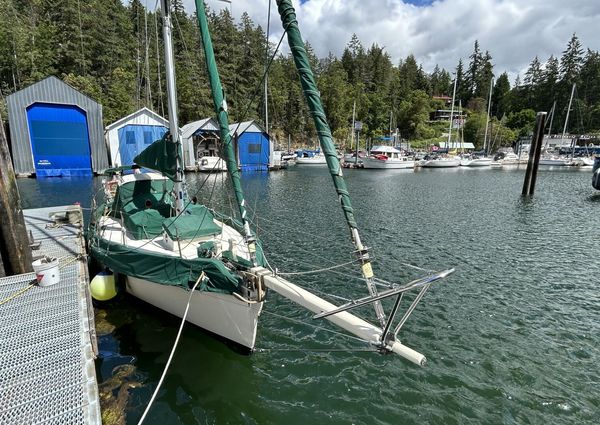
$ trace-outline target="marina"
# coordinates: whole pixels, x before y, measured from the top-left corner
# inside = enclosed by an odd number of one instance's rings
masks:
[[[431,269],[455,264],[458,271],[428,294],[428,301],[414,313],[404,342],[429,354],[425,369],[374,352],[358,341],[332,333],[336,328],[316,326],[311,314],[272,293],[260,322],[255,354],[244,356],[194,326],[186,326],[161,396],[153,409],[157,421],[185,424],[203,421],[214,422],[299,423],[308,408],[314,421],[325,423],[505,422],[596,423],[599,355],[594,337],[599,331],[598,298],[595,276],[600,270],[592,259],[600,255],[596,241],[598,194],[589,184],[589,172],[564,166],[559,170],[539,172],[535,198],[528,200],[520,197],[524,168],[498,170],[473,168],[398,170],[372,173],[361,170],[344,170],[367,238],[379,265],[376,270],[385,280],[409,280],[423,273],[413,267]],[[280,252],[269,261],[281,270],[306,271],[344,261],[330,249],[331,243],[343,245],[343,241],[313,244],[324,233],[340,230],[337,207],[324,196],[331,192],[325,167],[293,167],[282,172],[250,175],[243,181],[249,204],[255,205],[264,248]],[[181,320],[126,295],[95,308],[115,329],[99,338],[98,380],[102,383],[113,378],[113,369],[132,364],[136,368],[123,385],[133,384],[126,407],[127,423],[137,422],[157,381]],[[83,202],[100,180],[61,179],[60,184],[28,179],[18,181],[25,207]],[[350,295],[362,293],[360,285],[341,271],[301,276],[299,284],[328,293],[354,286]],[[188,175],[190,188],[202,186],[207,177],[217,193],[226,183],[219,175]],[[370,403],[373,393],[379,394],[385,403]],[[308,204],[317,214],[305,212]],[[226,197],[218,201],[227,206]]]
[[[320,10],[312,0],[267,2],[265,17],[252,5],[239,7],[228,0],[161,0],[153,4],[93,1],[74,4],[6,1],[0,8],[2,58],[0,69],[0,424],[235,424],[558,423],[596,424],[600,421],[599,267],[600,141],[600,51],[564,26],[579,9],[555,26],[557,38],[543,40],[547,47],[522,42],[507,56],[493,27],[437,51],[429,39],[429,21],[455,0],[396,0],[352,5],[361,14],[381,20],[368,48],[354,31],[344,47],[339,41],[349,28],[346,4]],[[502,10],[492,8],[507,28],[532,14],[527,8],[502,17]],[[383,28],[402,28],[408,21],[420,34],[393,33],[409,50],[404,52]],[[412,55],[420,38],[424,63]],[[537,58],[543,52],[553,52],[545,63]],[[556,40],[569,37],[564,51]]]

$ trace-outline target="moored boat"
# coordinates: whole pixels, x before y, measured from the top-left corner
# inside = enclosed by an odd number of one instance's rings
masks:
[[[364,169],[411,169],[415,167],[415,163],[414,158],[404,155],[402,151],[390,146],[375,146],[370,150],[370,155],[362,159]]]
[[[421,166],[425,168],[451,168],[460,166],[460,161],[457,157],[449,156],[443,156],[441,157],[437,157],[430,159],[426,160]]]

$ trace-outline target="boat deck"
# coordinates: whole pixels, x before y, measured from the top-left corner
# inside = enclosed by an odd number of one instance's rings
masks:
[[[78,259],[86,253],[81,225],[57,224],[50,216],[57,212],[65,218],[65,211],[72,206],[24,210],[26,225],[36,242],[41,242],[39,249],[33,251],[33,255],[56,257],[60,259],[60,281],[55,285],[44,287],[35,285],[19,295],[20,290],[28,287],[36,279],[33,273],[0,278],[0,301],[11,299],[0,306],[0,424],[101,424],[101,419],[94,360],[97,350],[92,307],[88,289],[87,261]],[[81,209],[75,207],[74,215],[81,214]]]

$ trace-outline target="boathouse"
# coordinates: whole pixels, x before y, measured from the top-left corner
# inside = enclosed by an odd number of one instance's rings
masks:
[[[133,164],[133,159],[155,141],[161,138],[168,130],[169,124],[167,120],[149,109],[145,107],[107,126],[105,133],[107,143],[109,147],[110,161],[113,167]]]
[[[187,169],[195,169],[197,160],[203,156],[220,156],[219,149],[219,127],[217,122],[211,117],[189,123],[182,127],[182,143],[184,155],[184,162]]]
[[[108,157],[103,135],[102,106],[91,98],[83,94],[53,75],[7,97],[8,116],[11,141],[11,150],[15,172],[19,175],[35,175],[39,177],[64,176],[86,176],[103,170],[108,167]]]
[[[263,128],[255,121],[247,121],[240,123],[235,123],[230,125],[230,133],[234,140],[239,166],[242,171],[268,171],[273,152],[273,146],[269,136]]]

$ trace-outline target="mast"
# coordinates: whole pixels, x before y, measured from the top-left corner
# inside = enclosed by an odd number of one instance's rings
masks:
[[[172,33],[170,5],[170,0],[161,0],[161,9],[163,20],[163,29],[164,49],[168,105],[169,129],[172,143],[176,143],[176,170],[174,182],[174,190],[176,194],[175,206],[177,215],[184,210],[183,197],[183,186],[184,178],[182,158],[183,158],[178,122],[177,98],[173,51],[172,42]]]
[[[326,161],[343,211],[358,258],[361,264],[363,276],[371,295],[377,294],[371,263],[367,247],[363,246],[360,238],[349,195],[333,141],[331,131],[324,112],[319,92],[298,25],[294,8],[290,0],[277,0],[278,9],[284,30],[287,34],[288,41],[300,79],[302,88],[310,111],[316,127],[321,147],[326,157]],[[376,301],[373,306],[383,329],[386,323],[385,315],[380,301]]]
[[[202,43],[206,61],[214,105],[215,111],[219,125],[220,135],[222,141],[223,153],[229,176],[230,176],[237,204],[244,230],[244,237],[248,246],[253,262],[255,262],[255,238],[251,232],[241,185],[240,173],[238,168],[231,136],[229,128],[228,109],[223,88],[219,76],[207,19],[203,0],[195,0],[198,21]]]
[[[392,115],[393,113],[391,109],[390,111],[389,129],[389,133],[390,141],[392,141]],[[393,143],[392,144],[395,148],[395,143]]]
[[[556,101],[554,101],[550,113],[550,119],[549,128],[545,144],[544,145],[544,153],[547,149],[550,137],[554,114],[556,106]]]
[[[351,150],[354,145],[355,120],[356,104],[356,100],[354,100],[353,105],[352,121],[351,130]]]
[[[264,106],[265,126],[265,130],[268,135],[269,133],[269,123],[268,100],[268,80],[269,42],[270,25],[271,11],[271,0],[269,0],[268,8],[267,27],[266,36],[265,59],[265,64],[264,73],[265,71],[264,80]]]
[[[571,108],[573,98],[576,86],[576,85],[577,84],[573,83],[569,102],[566,116],[562,134],[561,139],[561,148],[566,132],[566,131],[568,124],[569,116]],[[574,154],[575,142],[574,140],[573,144],[573,148],[572,155]]]
[[[451,140],[451,136],[453,123],[454,105],[456,92],[457,84],[457,78],[455,77],[453,89],[452,101],[451,110],[450,121],[449,132],[448,136],[447,149],[449,149],[450,144]]]
[[[486,123],[484,138],[484,154],[486,157],[488,153],[487,150],[488,146],[487,145],[487,139],[489,123],[490,118],[491,102],[493,83],[494,79],[492,78],[491,77],[490,85],[488,101],[488,106],[487,110]]]

